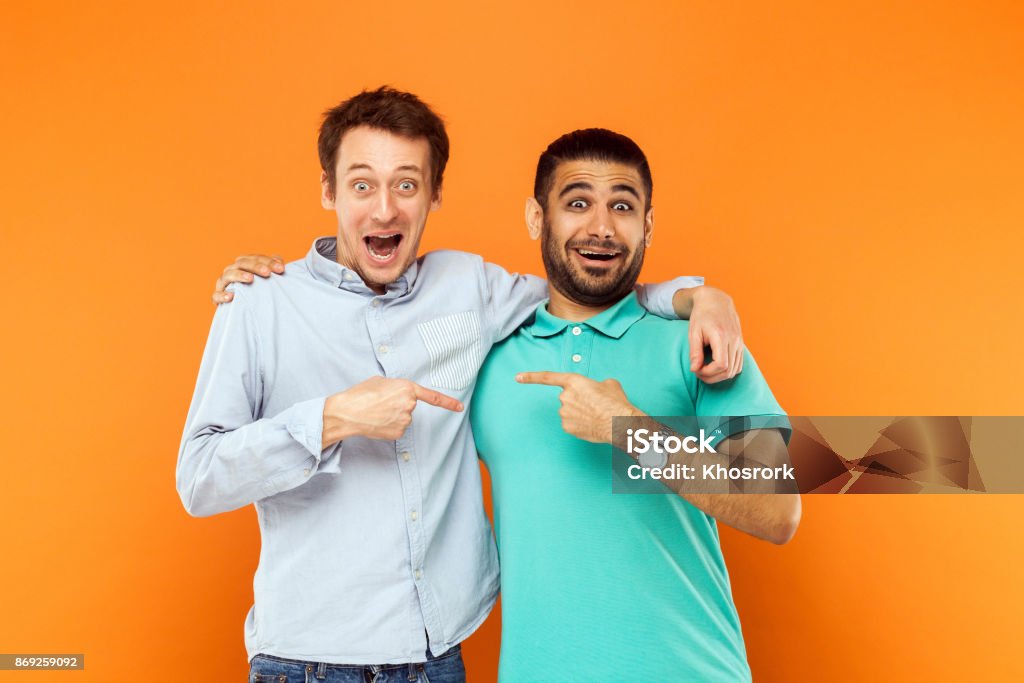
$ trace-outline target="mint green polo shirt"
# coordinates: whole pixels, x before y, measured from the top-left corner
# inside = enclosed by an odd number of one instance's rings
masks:
[[[751,676],[715,520],[676,495],[612,493],[611,446],[588,443],[564,433],[558,412],[560,387],[517,384],[517,372],[547,370],[579,373],[596,380],[619,379],[630,401],[651,416],[705,415],[709,416],[784,415],[752,358],[746,354],[742,374],[729,381],[705,386],[689,369],[688,322],[663,320],[646,312],[632,294],[600,314],[580,324],[556,318],[541,304],[533,319],[491,350],[479,376],[470,414],[478,451],[490,471],[501,572],[502,638],[499,677],[502,681],[747,681]]]

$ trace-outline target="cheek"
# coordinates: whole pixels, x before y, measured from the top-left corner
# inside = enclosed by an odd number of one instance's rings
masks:
[[[586,218],[581,216],[568,214],[555,215],[549,226],[549,230],[552,242],[561,246],[575,239],[587,239],[586,231],[587,223]]]
[[[625,218],[616,223],[616,233],[619,235],[621,240],[635,249],[642,244],[646,238],[645,225],[643,221],[639,221],[631,218]]]
[[[399,202],[397,205],[399,216],[399,221],[404,223],[408,226],[413,227],[421,226],[425,223],[430,212],[430,202],[412,198],[408,200]]]
[[[368,210],[364,203],[353,202],[347,203],[339,203],[336,206],[336,213],[338,217],[338,222],[343,234],[356,234],[368,219]]]

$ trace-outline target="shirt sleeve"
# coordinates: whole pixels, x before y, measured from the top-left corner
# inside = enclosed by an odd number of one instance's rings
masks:
[[[231,304],[219,306],[214,317],[180,446],[176,471],[177,490],[185,508],[191,515],[204,516],[236,509],[307,482],[331,449],[321,450],[324,396],[300,402],[269,418],[262,417],[263,371],[258,332],[253,320],[252,301],[235,288],[235,300]]]
[[[779,428],[788,444],[791,427],[784,411],[775,398],[760,370],[748,350],[744,350],[743,371],[732,379],[712,384],[702,382],[689,372],[688,352],[681,361],[696,394],[696,412],[700,426],[713,437],[713,445],[730,436],[753,429]]]
[[[493,333],[491,342],[495,343],[507,337],[521,325],[548,296],[547,281],[535,276],[510,273],[500,266],[484,261],[484,283],[489,317]]]
[[[639,303],[651,313],[660,317],[673,320],[678,318],[673,306],[673,299],[676,291],[704,285],[704,278],[699,276],[682,276],[666,282],[644,285],[638,283],[635,287]]]

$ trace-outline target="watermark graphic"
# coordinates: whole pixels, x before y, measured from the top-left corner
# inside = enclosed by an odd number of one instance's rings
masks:
[[[706,417],[672,416],[644,418],[616,418],[613,425],[613,491],[620,493],[790,493],[817,494],[1024,493],[1024,417],[930,416],[876,417],[824,416],[814,417],[786,416]]]

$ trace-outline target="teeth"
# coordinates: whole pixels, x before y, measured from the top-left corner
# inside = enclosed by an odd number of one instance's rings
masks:
[[[605,256],[612,256],[617,255],[618,252],[597,252],[588,250],[580,249],[578,253],[590,255]]]
[[[365,238],[368,252],[374,260],[382,261],[386,261],[392,257],[397,249],[402,238],[400,233],[389,233],[387,234],[370,235]]]

